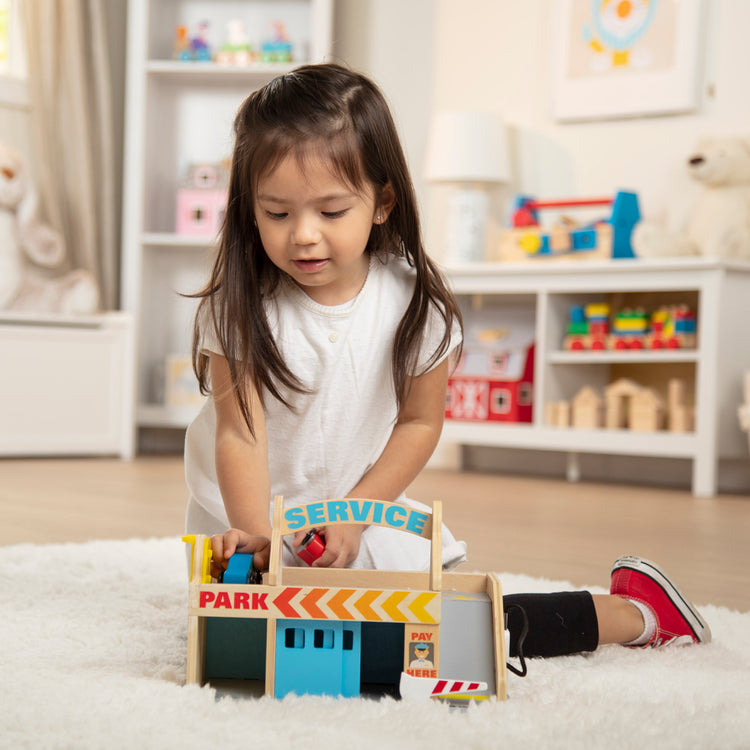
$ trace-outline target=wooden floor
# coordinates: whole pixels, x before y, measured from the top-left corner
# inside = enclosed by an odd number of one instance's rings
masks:
[[[750,498],[736,495],[699,500],[682,491],[477,474],[426,470],[410,488],[410,497],[428,503],[437,498],[444,502],[444,518],[456,536],[469,543],[469,561],[462,569],[505,571],[568,580],[576,586],[593,585],[608,586],[610,564],[620,554],[634,553],[659,562],[696,604],[712,603],[750,612]],[[181,458],[171,457],[142,457],[132,462],[104,459],[0,460],[0,545],[178,535],[182,530],[186,494]]]

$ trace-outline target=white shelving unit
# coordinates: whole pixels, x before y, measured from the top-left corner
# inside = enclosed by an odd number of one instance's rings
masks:
[[[196,163],[217,163],[231,156],[234,114],[249,93],[300,64],[324,60],[331,50],[332,0],[129,0],[125,175],[123,218],[123,305],[137,320],[137,426],[153,428],[183,428],[189,423],[198,408],[169,408],[164,401],[164,366],[167,355],[189,357],[196,300],[180,296],[198,291],[206,282],[213,258],[213,240],[175,234],[177,189],[188,165]],[[210,21],[209,38],[214,45],[224,42],[228,21],[242,19],[250,42],[256,45],[271,35],[273,21],[283,21],[293,47],[294,62],[287,64],[256,63],[246,67],[231,67],[209,62],[176,62],[172,58],[176,27],[184,24],[192,33],[201,21]]]
[[[448,268],[448,276],[459,299],[496,308],[499,323],[505,306],[525,305],[533,310],[535,318],[534,415],[532,423],[504,425],[446,420],[442,440],[451,443],[566,452],[568,456],[568,479],[575,480],[579,477],[578,454],[598,453],[685,459],[692,461],[692,491],[697,496],[713,496],[717,490],[718,458],[747,457],[746,437],[739,428],[736,414],[741,395],[742,373],[750,368],[750,341],[745,324],[750,278],[750,263],[721,261],[703,258],[681,258],[656,261],[622,260],[596,263],[549,261],[519,265],[483,264]],[[696,429],[691,433],[637,432],[626,430],[590,430],[551,427],[544,424],[544,404],[571,399],[584,384],[601,388],[619,376],[666,381],[667,377],[684,377],[692,388],[696,412]],[[697,309],[698,345],[694,350],[573,352],[561,349],[569,312],[572,304],[616,299],[622,304],[640,304],[645,298],[655,305],[690,301]]]

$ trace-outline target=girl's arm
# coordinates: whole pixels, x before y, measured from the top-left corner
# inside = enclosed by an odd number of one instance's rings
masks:
[[[242,416],[232,384],[227,360],[222,356],[212,353],[209,360],[210,375],[216,412],[215,461],[219,487],[231,526],[253,536],[271,538],[271,527],[269,517],[270,480],[268,465],[267,436],[263,410],[259,397],[252,384],[247,384],[250,408],[256,437],[252,436]],[[268,547],[258,551],[260,564],[268,565]]]
[[[448,357],[442,363],[427,373],[413,378],[409,394],[401,409],[391,436],[378,460],[349,493],[349,497],[395,501],[411,483],[423,468],[437,445],[443,425],[449,368]],[[317,567],[344,567],[351,563],[358,554],[361,534],[365,527],[360,525],[336,525],[325,528],[326,548],[322,555],[312,564]]]

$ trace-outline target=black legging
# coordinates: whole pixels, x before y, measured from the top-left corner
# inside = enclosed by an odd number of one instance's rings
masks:
[[[503,596],[503,605],[508,615],[508,628],[510,632],[510,656],[518,656],[517,644],[523,625],[523,616],[511,605],[518,605],[526,612],[529,627],[523,647],[524,657],[550,657],[596,650],[599,638],[598,622],[591,594],[587,591],[544,594],[516,594]]]

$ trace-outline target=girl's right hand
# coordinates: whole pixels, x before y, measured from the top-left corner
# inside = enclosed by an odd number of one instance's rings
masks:
[[[256,535],[251,535],[239,529],[231,528],[222,535],[215,535],[211,537],[212,556],[211,565],[211,575],[216,577],[227,568],[227,562],[234,553],[253,554],[253,567],[258,570],[266,570],[269,564],[270,552],[270,539],[264,536]]]

